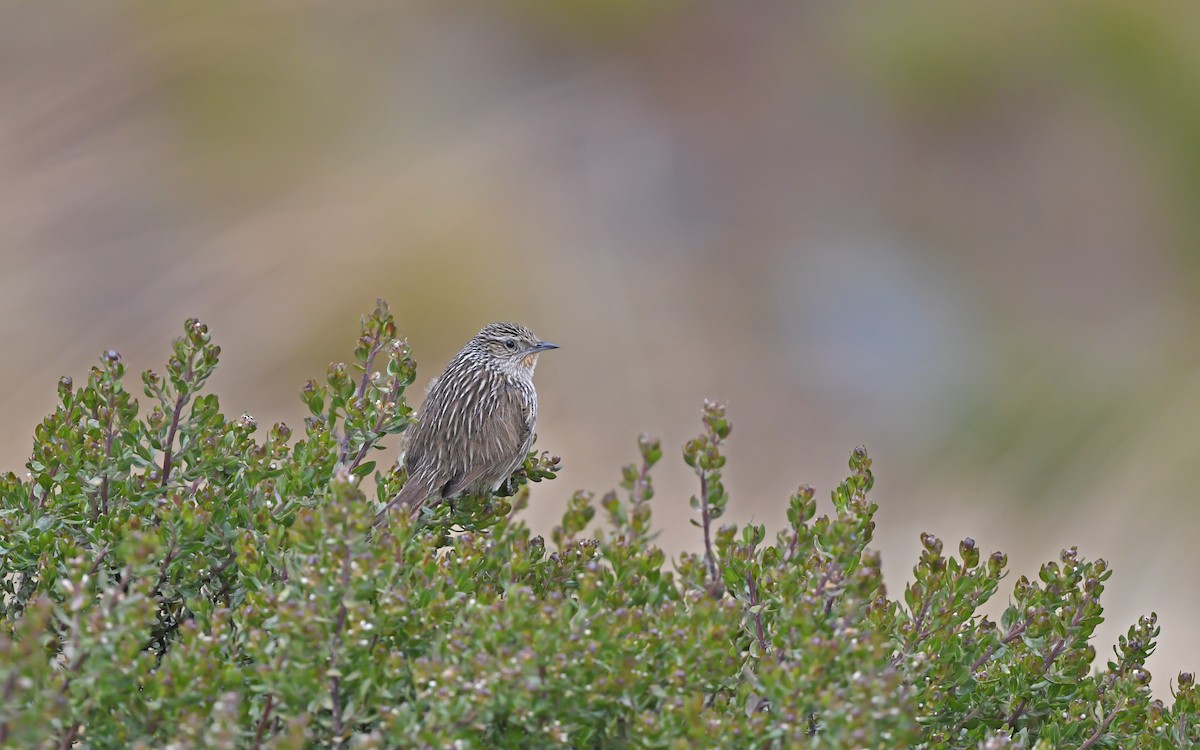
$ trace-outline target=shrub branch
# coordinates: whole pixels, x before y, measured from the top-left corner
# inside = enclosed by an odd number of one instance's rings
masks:
[[[708,499],[708,481],[707,474],[700,470],[700,488],[701,508],[704,548],[705,548],[704,559],[709,578],[713,581],[719,581],[720,577],[715,556],[714,556],[710,530],[711,520]]]
[[[1124,706],[1126,699],[1121,698],[1111,712],[1106,715],[1101,724],[1087,740],[1079,746],[1078,750],[1087,750],[1095,745],[1101,740],[1114,720],[1117,714],[1121,711]]]
[[[274,697],[272,693],[267,693],[265,697],[261,716],[257,724],[255,733],[251,747],[254,750],[260,750],[266,733],[273,706]]]
[[[339,668],[340,663],[339,658],[342,641],[342,636],[347,616],[347,610],[344,597],[349,594],[352,552],[349,540],[343,540],[343,555],[341,577],[341,596],[332,634],[330,648],[331,659],[330,680],[330,693],[332,708],[332,725],[334,748],[341,748],[345,739],[342,713],[340,673]]]
[[[188,399],[186,392],[178,394],[172,413],[172,417],[164,447],[164,456],[162,465],[160,487],[166,487],[172,467],[173,455],[173,447],[176,435],[180,422],[183,409]]]
[[[1008,560],[999,552],[983,559],[969,538],[950,556],[934,535],[922,535],[923,552],[902,597],[889,597],[872,543],[878,506],[868,498],[874,480],[865,448],[852,452],[849,477],[832,492],[832,512],[819,512],[813,489],[802,485],[787,503],[788,527],[770,539],[766,526],[728,524],[723,446],[730,431],[722,404],[705,402],[701,430],[682,450],[699,481],[699,496],[690,497],[695,550],[672,561],[654,542],[652,466],[663,456],[659,440],[638,438],[642,461],[623,468],[621,486],[599,501],[610,522],[588,539],[595,494],[576,492],[547,542],[522,521],[520,485],[555,477],[560,459],[532,453],[503,492],[433,509],[429,517],[361,540],[374,515],[365,497],[392,498],[405,475],[401,469],[372,473],[371,452],[413,423],[404,393],[416,367],[383,301],[363,321],[352,364],[331,364],[326,384],[311,380],[300,391],[311,416],[295,441],[284,424],[256,439],[254,418],[229,419],[203,387],[220,353],[199,321],[189,320],[163,375],[143,374],[149,414],[120,385],[123,369],[111,351],[79,390],[60,379],[60,404],[36,429],[27,474],[0,474],[0,745],[18,747],[237,746],[388,747],[697,746],[722,743],[750,747],[969,747],[1052,744],[1079,749],[1196,744],[1200,706],[1193,673],[1179,673],[1170,707],[1153,698],[1145,665],[1159,635],[1154,615],[1138,620],[1104,668],[1090,643],[1108,570],[1103,560],[1083,561],[1071,549],[1015,585],[1009,606],[997,624],[976,613],[1003,579]]]

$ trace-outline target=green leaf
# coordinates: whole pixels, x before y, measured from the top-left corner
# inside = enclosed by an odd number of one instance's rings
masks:
[[[371,460],[373,461],[366,461],[362,463],[354,469],[353,474],[356,476],[361,477],[369,475],[375,468],[378,462]]]

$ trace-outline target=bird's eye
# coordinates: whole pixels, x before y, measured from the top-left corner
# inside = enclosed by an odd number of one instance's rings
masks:
[[[517,347],[517,343],[515,339],[509,338],[504,341],[504,346],[510,351],[515,351]]]

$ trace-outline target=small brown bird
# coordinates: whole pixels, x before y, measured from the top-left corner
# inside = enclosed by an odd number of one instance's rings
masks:
[[[382,524],[391,508],[398,505],[410,508],[414,514],[430,499],[449,499],[465,494],[481,495],[495,491],[523,462],[533,443],[538,401],[532,380],[539,353],[558,346],[541,340],[526,327],[511,323],[493,323],[483,328],[451,360],[441,375],[433,382],[408,437],[403,462],[409,476],[406,484],[377,516],[375,526]]]

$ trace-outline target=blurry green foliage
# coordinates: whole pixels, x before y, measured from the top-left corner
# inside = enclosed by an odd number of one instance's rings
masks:
[[[591,493],[575,493],[548,543],[510,515],[527,501],[526,482],[553,478],[559,459],[533,453],[516,477],[517,494],[445,504],[370,534],[375,505],[359,485],[372,479],[375,498],[388,498],[405,479],[396,469],[381,471],[369,458],[385,436],[402,432],[413,418],[404,398],[415,365],[383,302],[364,322],[353,365],[334,364],[322,384],[310,380],[301,395],[312,414],[299,440],[281,423],[258,439],[252,417],[226,418],[202,387],[220,355],[203,324],[189,320],[164,373],[143,375],[149,413],[124,389],[120,358],[107,352],[81,388],[61,380],[59,407],[38,426],[27,475],[0,478],[0,746],[27,748],[497,747],[1170,748],[1200,744],[1200,700],[1191,674],[1178,675],[1171,708],[1152,697],[1145,664],[1159,630],[1152,614],[1132,626],[1105,665],[1095,669],[1091,635],[1101,619],[1100,594],[1111,571],[1068,550],[1031,580],[1021,576],[999,623],[976,613],[998,589],[1007,562],[1001,553],[984,557],[968,538],[949,556],[938,538],[925,534],[913,581],[898,599],[888,598],[872,542],[871,461],[861,448],[850,457],[850,476],[832,492],[833,513],[818,517],[814,490],[804,487],[789,499],[787,528],[770,537],[763,526],[714,526],[731,501],[720,479],[730,425],[720,404],[705,404],[702,433],[683,449],[702,489],[693,501],[704,550],[668,563],[651,530],[652,468],[664,455],[659,441],[642,436],[639,461],[623,469],[621,489],[601,498],[602,521],[586,536],[598,510]]]
[[[1200,193],[1200,90],[1193,84],[1200,72],[1195,31],[1200,23],[1200,6],[1180,0],[1149,4],[1132,0],[1099,0],[1095,2],[955,4],[919,0],[871,7],[869,12],[851,13],[847,26],[850,52],[899,110],[921,121],[940,123],[978,122],[982,116],[1022,111],[1039,98],[1056,101],[1074,97],[1091,100],[1095,109],[1082,111],[1084,117],[1103,113],[1131,129],[1135,153],[1155,153],[1157,160],[1146,165],[1148,171],[1169,176],[1171,219],[1182,233],[1177,242],[1180,263],[1192,288],[1200,288],[1200,253],[1196,252],[1200,223],[1193,208]]]

